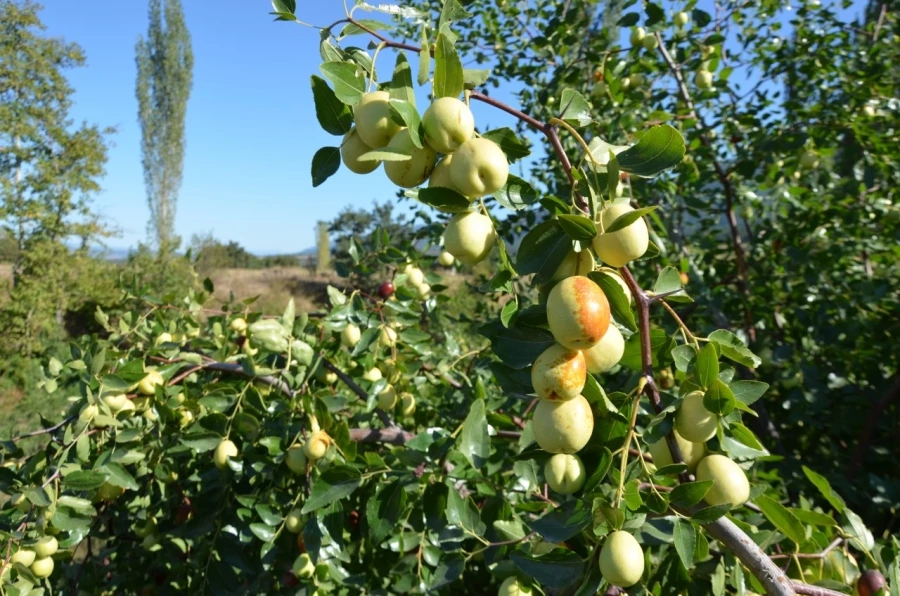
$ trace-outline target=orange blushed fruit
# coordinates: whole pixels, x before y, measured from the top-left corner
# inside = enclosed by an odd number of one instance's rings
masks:
[[[548,298],[547,307],[548,324],[555,339],[558,343],[572,350],[581,350],[589,348],[601,340],[610,326],[610,308],[607,298],[598,285],[585,276],[573,276],[563,280],[552,289]]]

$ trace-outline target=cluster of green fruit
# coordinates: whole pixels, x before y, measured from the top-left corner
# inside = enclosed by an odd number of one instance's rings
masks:
[[[496,192],[505,186],[510,171],[506,155],[497,144],[476,134],[474,116],[466,103],[454,97],[442,97],[432,103],[422,117],[424,140],[418,148],[408,129],[402,126],[393,118],[389,94],[383,90],[365,94],[354,108],[355,126],[344,137],[341,147],[342,162],[353,172],[363,174],[373,172],[382,162],[377,156],[399,155],[404,159],[383,161],[385,173],[392,182],[401,188],[415,188],[429,181],[429,186],[453,190],[471,202]],[[475,264],[486,258],[497,240],[490,216],[475,210],[453,215],[444,234],[445,253],[438,258],[442,266],[451,266],[454,258],[466,264]]]

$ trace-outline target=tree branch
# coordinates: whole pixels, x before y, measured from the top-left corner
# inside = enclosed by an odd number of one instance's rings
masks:
[[[825,588],[810,585],[797,581],[792,580],[790,583],[795,594],[807,596],[846,596],[846,594]]]
[[[66,418],[62,421],[54,426],[34,431],[19,435],[11,440],[15,442],[21,439],[51,433],[55,431],[76,418],[74,415]]]
[[[350,439],[359,443],[384,443],[398,445],[402,445],[411,440],[415,435],[398,427],[381,429],[350,429]]]
[[[741,562],[765,587],[769,596],[793,596],[795,592],[790,581],[783,572],[760,548],[756,543],[731,521],[725,517],[721,517],[713,522],[703,525],[707,532],[730,550]]]
[[[320,363],[327,369],[335,373],[340,380],[346,385],[363,401],[368,401],[368,393],[361,387],[348,375],[336,366],[323,355]],[[386,412],[380,408],[376,408],[375,413],[386,427],[392,428],[396,428],[397,426]]]

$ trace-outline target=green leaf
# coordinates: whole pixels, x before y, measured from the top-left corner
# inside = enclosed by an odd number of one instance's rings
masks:
[[[465,567],[465,559],[461,553],[451,553],[443,556],[440,561],[432,576],[430,586],[430,590],[437,590],[456,581],[461,577]]]
[[[731,505],[726,503],[726,504],[717,505],[706,507],[694,512],[690,518],[699,523],[704,524],[712,522],[723,516],[731,509]]]
[[[450,489],[448,494],[446,515],[447,521],[450,525],[455,525],[473,534],[479,535],[483,534],[485,527],[480,518],[479,512],[474,503],[470,497],[463,499],[459,494],[456,489]]]
[[[503,325],[508,328],[518,310],[518,302],[514,300],[510,300],[502,307],[500,318]],[[498,275],[509,272],[500,271]],[[508,277],[512,277],[510,273]]]
[[[639,19],[639,13],[627,13],[620,18],[617,22],[617,25],[621,27],[630,27],[634,26],[638,23]]]
[[[560,119],[572,124],[580,126],[587,126],[592,122],[591,109],[590,105],[580,92],[571,89],[564,89],[562,93],[560,106],[564,107]]]
[[[460,59],[453,44],[444,33],[440,33],[437,38],[435,50],[435,65],[433,89],[435,99],[443,97],[458,97],[464,89],[463,70]]]
[[[317,119],[321,127],[327,132],[334,135],[344,135],[351,129],[353,122],[353,116],[349,107],[338,99],[334,92],[322,78],[312,75],[311,82]]]
[[[552,542],[561,542],[569,539],[577,535],[592,523],[592,512],[587,508],[582,500],[571,500],[541,518],[529,523],[529,527],[540,535],[546,540]]]
[[[498,330],[490,335],[493,353],[505,364],[515,369],[520,369],[530,365],[541,353],[555,343],[553,336],[548,330],[525,326],[520,324],[510,328],[505,328],[497,321]]]
[[[273,541],[275,537],[275,531],[276,529],[268,525],[261,523],[253,523],[248,527],[257,538],[263,542],[268,543]]]
[[[557,217],[560,225],[565,233],[574,240],[585,242],[594,238],[597,234],[596,225],[592,220],[584,216],[578,215],[562,214]]]
[[[312,183],[313,187],[317,187],[323,183],[339,169],[341,160],[339,147],[322,147],[314,155],[311,168]]]
[[[506,185],[502,188],[493,194],[494,198],[502,205],[507,208],[514,210],[520,210],[536,202],[539,198],[539,194],[532,186],[522,179],[510,173]]]
[[[720,379],[716,378],[706,391],[703,398],[704,408],[713,413],[722,416],[726,416],[734,410],[735,406],[735,399],[729,387]],[[702,358],[703,349],[700,355]]]
[[[443,212],[450,213],[462,213],[468,211],[470,207],[470,201],[460,193],[452,189],[441,187],[429,187],[427,188],[420,188],[415,195],[418,200]]]
[[[382,542],[395,529],[406,506],[407,497],[405,489],[402,483],[398,481],[394,481],[385,485],[371,498],[366,502],[366,518],[368,522],[370,539],[376,543]]]
[[[623,229],[634,223],[644,215],[657,209],[659,206],[652,206],[633,210],[623,214],[616,218],[611,225],[605,228],[604,233],[612,233]]]
[[[572,241],[563,230],[558,220],[550,220],[540,224],[531,230],[522,240],[516,258],[516,269],[520,275],[535,274],[534,283],[541,284],[549,282],[563,261],[568,252],[573,248]]]
[[[422,125],[420,117],[414,103],[398,99],[392,99],[390,102],[391,110],[401,122],[408,130],[413,144],[418,148],[422,148],[424,145]]]
[[[179,439],[181,443],[189,447],[197,453],[207,452],[216,448],[222,438],[218,433],[210,432],[201,432],[182,435]]]
[[[683,289],[680,273],[675,268],[667,266],[660,272],[654,285],[654,294],[664,294]]]
[[[719,370],[718,353],[714,345],[708,344],[699,352],[695,365],[695,372],[697,380],[701,387],[708,388],[718,379]]]
[[[488,434],[488,428],[485,403],[483,399],[478,399],[473,402],[468,415],[464,422],[457,442],[459,450],[466,458],[474,468],[479,469],[485,465],[490,454],[490,438]]]
[[[822,495],[832,506],[839,513],[843,514],[846,506],[841,496],[833,490],[830,484],[826,478],[805,466],[802,467],[804,473],[810,481],[819,491]]]
[[[602,447],[597,458],[591,458],[591,466],[588,467],[590,473],[583,488],[584,493],[589,493],[595,489],[603,480],[606,476],[613,462],[613,457],[611,451],[606,447]],[[589,462],[590,452],[583,454],[582,459]]]
[[[457,0],[444,0],[443,3],[438,25],[438,30],[443,31],[447,28],[454,22],[468,18],[473,14],[464,9]]]
[[[752,353],[740,339],[736,335],[729,331],[725,330],[717,330],[710,334],[708,339],[718,345],[723,356],[735,362],[751,368],[755,368],[761,364],[760,358]]]
[[[369,35],[371,34],[366,29],[373,31],[386,30],[390,30],[391,26],[385,22],[372,19],[356,19],[356,23],[349,23],[345,25],[338,36],[339,39],[350,36],[363,34]],[[364,29],[358,25],[362,25],[365,29]]]
[[[138,490],[139,486],[133,476],[119,464],[110,462],[101,467],[99,470],[107,475],[107,482],[112,485],[130,490]]]
[[[789,508],[789,510],[801,523],[825,527],[834,526],[838,525],[836,521],[829,515],[819,512],[796,508]]]
[[[712,486],[713,481],[700,481],[680,484],[673,489],[670,494],[670,502],[673,506],[686,508],[694,506],[702,500]]]
[[[805,536],[804,527],[796,517],[786,508],[776,501],[765,495],[761,495],[754,500],[755,504],[759,507],[765,517],[784,535],[797,544],[803,543]]]
[[[515,553],[509,557],[521,571],[545,587],[554,588],[564,588],[570,586],[580,579],[584,572],[584,563],[577,553],[569,551],[554,551],[538,558],[525,556]]]
[[[467,89],[473,89],[484,84],[490,76],[492,70],[488,69],[469,69],[463,68],[463,75],[464,87]]]
[[[525,533],[524,528],[521,522],[517,520],[495,520],[492,525],[495,530],[502,536],[504,540],[518,540],[525,537]]]
[[[673,536],[675,549],[685,569],[690,570],[697,544],[697,530],[691,522],[683,518],[677,518],[674,523]]]
[[[756,381],[738,381],[731,383],[730,387],[734,395],[735,399],[746,405],[750,405],[757,401],[770,387],[767,383]]]
[[[345,104],[354,105],[359,102],[365,93],[366,79],[361,69],[357,64],[349,62],[325,62],[320,65],[320,70],[326,79],[332,83],[335,96]]]
[[[233,423],[234,429],[243,437],[252,441],[258,436],[261,430],[262,426],[259,420],[254,416],[246,412],[240,412],[234,416]]]
[[[686,373],[697,354],[696,349],[691,345],[680,345],[673,349],[672,356],[677,370]]]
[[[406,102],[415,108],[416,102],[412,79],[411,68],[404,52],[400,51],[397,55],[394,71],[388,90],[389,94],[392,99],[401,100]]]
[[[505,127],[485,132],[481,136],[494,142],[502,149],[510,162],[514,162],[531,154],[527,144],[518,137],[512,129]]]
[[[667,123],[653,127],[644,135],[636,145],[617,155],[620,169],[625,172],[642,177],[652,177],[680,164],[683,159],[685,152],[684,140],[678,131]]]
[[[302,513],[308,513],[329,505],[352,494],[359,486],[361,482],[360,472],[350,466],[338,465],[327,469],[313,484],[309,498],[302,508]]]
[[[296,9],[296,0],[272,0],[271,4],[274,12],[281,13],[293,14]]]
[[[769,454],[765,448],[760,442],[753,432],[743,424],[735,422],[729,425],[729,429],[735,438],[737,440],[744,445],[760,452],[764,455]]]
[[[386,147],[377,150],[373,150],[362,154],[358,157],[358,160],[363,161],[407,161],[411,159],[411,153],[402,149]]]
[[[619,322],[632,331],[637,331],[637,325],[631,307],[629,297],[616,279],[610,273],[603,271],[590,272],[588,277],[598,285],[604,293],[610,305],[611,313],[614,319]]]

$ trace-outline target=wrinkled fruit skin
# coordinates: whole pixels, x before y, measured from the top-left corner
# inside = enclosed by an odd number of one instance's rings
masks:
[[[535,408],[532,425],[532,429],[535,440],[541,448],[550,453],[575,453],[579,451],[586,445],[590,438],[593,430],[594,418],[589,404],[583,396],[578,396],[571,400],[563,402],[553,402],[541,400]]]
[[[457,149],[450,167],[451,182],[464,196],[476,198],[491,194],[502,188],[506,184],[509,173],[509,166],[506,156],[500,147],[494,142],[484,138],[473,138],[463,144]]]
[[[341,333],[341,344],[349,348],[353,348],[359,341],[361,337],[361,331],[359,327],[351,323],[348,323]]]
[[[444,241],[446,250],[463,263],[471,265],[477,264],[486,258],[496,242],[496,236],[491,219],[483,214],[471,212],[454,215],[449,222],[444,235]]]
[[[394,285],[390,282],[384,282],[379,286],[378,291],[379,296],[383,299],[389,298],[394,292]]]
[[[857,591],[860,596],[873,596],[878,594],[879,590],[887,590],[887,584],[883,575],[878,570],[867,570],[861,574],[857,582]]]
[[[298,446],[289,448],[285,458],[285,462],[289,469],[295,474],[306,474],[307,458],[303,448]]]
[[[716,415],[708,411],[703,404],[703,391],[694,391],[685,396],[675,416],[675,428],[682,437],[691,442],[704,442],[712,438],[716,433],[718,420]]]
[[[498,591],[498,596],[532,596],[532,591],[531,589],[520,584],[518,580],[514,575],[504,580]]]
[[[429,179],[428,188],[438,187],[451,189],[461,194],[463,194],[453,183],[451,177],[451,166],[454,156],[453,154],[448,154],[438,162]],[[469,197],[470,203],[473,199]]]
[[[388,161],[384,163],[385,172],[390,180],[399,187],[406,188],[412,188],[420,185],[425,182],[432,173],[436,165],[437,157],[436,151],[424,142],[422,148],[416,147],[411,137],[408,129],[404,128],[397,133],[388,144],[388,149],[395,149],[411,153],[411,159],[402,161]]]
[[[544,473],[546,481],[550,488],[560,494],[572,494],[580,490],[584,485],[587,477],[585,468],[583,463],[577,455],[569,454],[556,454],[545,464]]]
[[[373,149],[379,149],[386,146],[394,135],[400,130],[400,126],[393,121],[389,101],[390,97],[388,92],[382,91],[376,91],[365,95],[354,108],[354,116],[357,132],[363,142]]]
[[[224,469],[228,467],[228,459],[238,455],[238,450],[234,442],[227,439],[220,442],[215,451],[214,456],[214,463],[217,468]]]
[[[713,480],[713,484],[704,499],[709,505],[717,505],[729,503],[736,507],[742,505],[749,499],[750,487],[745,472],[735,463],[725,456],[716,454],[708,456],[701,460],[697,468],[696,475],[698,481]]]
[[[470,109],[464,102],[452,97],[445,97],[435,100],[424,113],[422,120],[427,143],[439,152],[447,154],[452,153],[461,145],[473,137],[475,126],[474,118]]]
[[[599,233],[593,240],[593,247],[598,257],[605,263],[613,267],[622,267],[641,256],[647,251],[649,244],[649,233],[646,223],[642,217],[626,227],[611,233]],[[618,217],[635,210],[625,200],[608,206],[599,213],[598,218],[604,230],[609,228]]]
[[[696,86],[700,89],[710,89],[713,85],[713,75],[709,71],[703,70],[699,70],[695,75],[694,81]]]
[[[532,384],[538,397],[552,401],[566,401],[572,399],[581,394],[585,384],[587,371],[584,357],[580,351],[570,350],[556,343],[539,355],[532,366],[531,375]]]
[[[565,279],[557,284],[550,292],[547,303],[547,314],[550,330],[557,342],[566,347],[575,350],[587,349],[599,342],[610,327],[610,307],[605,295],[596,283],[583,276],[574,276]]]
[[[601,574],[610,584],[626,588],[634,585],[640,580],[644,569],[644,560],[642,548],[631,534],[621,531],[614,531],[608,535],[600,554],[599,563]]]
[[[357,174],[367,174],[377,169],[382,162],[378,160],[364,161],[359,160],[360,156],[372,150],[361,138],[354,127],[344,136],[340,148],[340,152],[343,164],[351,171]]]
[[[595,374],[605,373],[615,367],[624,355],[625,341],[619,329],[615,325],[610,324],[608,330],[598,343],[582,352],[588,372]]]
[[[691,442],[684,439],[676,430],[675,435],[676,441],[681,451],[684,462],[688,467],[688,471],[693,472],[696,470],[698,463],[707,455],[705,443],[699,442]],[[666,466],[674,463],[666,440],[663,438],[649,446],[649,451],[653,458],[653,462],[658,470]]]
[[[583,250],[579,252],[573,250],[568,253],[559,267],[552,277],[552,281],[556,282],[569,277],[576,276],[586,276],[595,269],[595,260],[592,254],[587,250]]]

